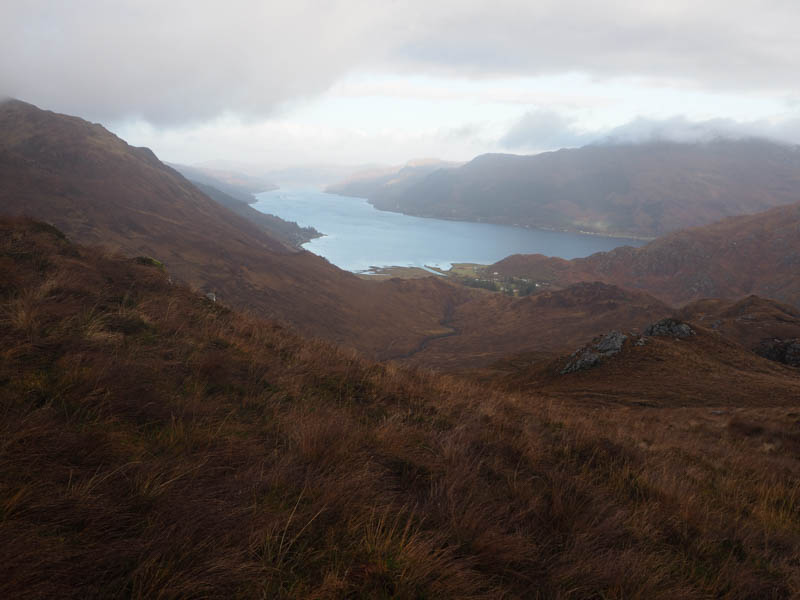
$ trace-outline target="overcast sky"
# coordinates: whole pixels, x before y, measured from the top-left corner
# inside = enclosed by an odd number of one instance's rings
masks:
[[[6,0],[0,13],[0,93],[102,123],[135,145],[148,145],[164,160],[188,163],[222,160],[273,168],[299,164],[401,163],[422,156],[465,161],[480,153],[501,151],[527,153],[586,143],[601,138],[637,140],[654,138],[704,139],[718,135],[764,135],[800,144],[800,3],[795,0],[586,0],[404,0],[279,0],[171,1],[129,0]]]

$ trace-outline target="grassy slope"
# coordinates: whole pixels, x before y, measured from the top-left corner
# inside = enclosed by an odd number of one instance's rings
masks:
[[[733,417],[711,415],[706,407],[653,410],[538,394],[505,394],[471,383],[364,360],[320,342],[305,341],[283,327],[237,314],[169,281],[158,267],[72,245],[46,225],[3,221],[0,227],[0,586],[0,597],[151,598],[205,597],[588,598],[788,598],[800,594],[800,511],[798,409],[769,406],[739,409]]]

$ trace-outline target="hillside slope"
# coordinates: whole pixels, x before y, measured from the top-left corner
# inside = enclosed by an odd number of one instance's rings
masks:
[[[656,142],[637,145],[596,145],[526,156],[491,154],[479,156],[460,168],[437,171],[408,185],[395,187],[383,185],[369,191],[369,199],[378,208],[415,215],[536,227],[587,231],[610,235],[656,237],[679,229],[712,223],[728,216],[754,213],[798,201],[800,197],[800,153],[796,148],[756,139],[735,141],[723,140],[699,144]]]
[[[706,299],[690,303],[677,312],[681,318],[695,322],[752,351],[761,352],[770,342],[786,340],[800,340],[800,308],[751,295],[738,301],[728,301],[716,299]]]
[[[707,405],[724,397],[695,399],[701,406],[658,408],[620,407],[565,393],[509,395],[462,381],[370,362],[320,342],[308,342],[280,325],[244,316],[175,283],[156,264],[73,245],[48,224],[2,220],[0,228],[0,588],[3,598],[379,598],[712,598],[792,598],[800,592],[797,576],[799,463],[798,408],[765,403],[711,412]],[[668,386],[670,369],[651,372]]]
[[[571,355],[547,360],[526,360],[524,356],[495,365],[501,372],[504,368],[510,372],[496,383],[509,389],[528,389],[552,395],[578,396],[588,400],[642,404],[654,407],[687,406],[702,404],[728,407],[757,407],[781,405],[794,406],[800,399],[800,369],[792,368],[759,356],[716,331],[687,322],[691,335],[641,335],[647,328],[636,333],[624,332],[625,340],[615,354],[602,358],[597,365],[568,370],[582,355],[580,349]],[[590,344],[589,350],[598,355]]]
[[[576,282],[597,280],[647,292],[671,304],[680,304],[708,297],[736,298],[753,294],[800,306],[800,204],[796,203],[757,214],[730,218],[708,226],[685,230],[662,237],[641,248],[623,247],[607,252],[569,261],[537,255],[513,255],[486,269],[504,276],[524,277],[558,286],[566,286]]]

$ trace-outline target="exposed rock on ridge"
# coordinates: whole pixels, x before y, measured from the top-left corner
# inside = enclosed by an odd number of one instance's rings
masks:
[[[591,368],[597,365],[601,360],[618,354],[622,349],[625,342],[628,338],[627,336],[618,331],[613,331],[605,335],[595,339],[592,343],[578,350],[570,356],[571,360],[567,364],[559,373],[566,374]]]

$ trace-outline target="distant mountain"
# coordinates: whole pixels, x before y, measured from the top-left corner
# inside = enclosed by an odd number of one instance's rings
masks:
[[[365,196],[378,208],[421,216],[485,222],[639,237],[655,237],[683,228],[708,224],[728,216],[753,213],[800,200],[800,152],[798,148],[757,139],[734,141],[728,140],[691,144],[656,142],[634,145],[595,145],[528,156],[489,154],[480,156],[460,168],[442,169],[407,179],[400,185],[392,185],[389,181],[355,182],[330,189]]]
[[[278,167],[268,164],[243,163],[218,159],[192,165],[190,169],[201,170],[206,174],[215,176],[219,173],[230,173],[259,182],[269,182],[281,188],[312,188],[319,189],[334,182],[342,181],[347,178],[353,173],[358,173],[382,167],[371,163],[355,165],[329,164],[307,164]],[[268,189],[251,189],[254,194]]]
[[[278,189],[277,185],[265,179],[256,177],[236,171],[206,167],[167,163],[167,164],[192,181],[213,187],[236,199],[246,203],[251,204],[257,201],[253,194]]]
[[[752,215],[729,218],[711,225],[672,233],[639,248],[625,247],[570,261],[538,255],[512,255],[489,267],[486,271],[544,282],[558,288],[582,281],[602,281],[628,288],[643,290],[675,306],[703,298],[718,297],[734,299],[753,294],[800,306],[800,202]]]
[[[410,161],[401,167],[380,167],[367,169],[355,172],[340,182],[329,185],[325,188],[326,192],[340,195],[367,198],[374,204],[381,202],[388,202],[388,198],[394,197],[403,193],[411,186],[422,180],[430,174],[441,169],[448,169],[458,167],[460,163],[447,162],[436,159],[419,159]]]
[[[338,165],[306,165],[278,168],[265,168],[264,175],[283,187],[319,188],[347,177],[350,173],[372,167],[358,167]]]

